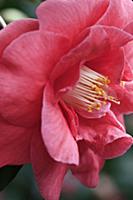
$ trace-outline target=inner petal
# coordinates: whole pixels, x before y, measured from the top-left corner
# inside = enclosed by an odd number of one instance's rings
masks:
[[[68,91],[63,97],[64,101],[70,105],[75,108],[84,110],[88,112],[92,112],[96,110],[99,111],[103,105],[105,105],[109,102],[114,102],[112,103],[120,104],[120,102],[115,95],[110,86],[110,80],[106,77],[94,71],[86,66],[82,66],[81,70],[80,71],[80,76],[79,80],[72,90]]]

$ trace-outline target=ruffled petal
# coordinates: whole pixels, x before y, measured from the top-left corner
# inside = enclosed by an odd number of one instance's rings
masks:
[[[63,88],[73,86],[76,81],[78,80],[79,76],[79,69],[83,64],[87,64],[88,66],[89,67],[98,72],[104,75],[109,77],[112,83],[119,83],[121,78],[124,66],[124,55],[123,51],[119,48],[124,45],[128,42],[132,40],[133,38],[131,35],[126,32],[119,30],[121,29],[110,27],[112,28],[109,28],[105,26],[93,26],[88,34],[80,44],[79,44],[74,48],[66,55],[65,55],[55,67],[52,73],[51,78],[54,82],[54,87],[56,91],[57,91]],[[116,71],[116,67],[117,69],[117,74]],[[65,75],[68,74],[67,76]]]
[[[110,0],[110,2],[108,8],[105,13],[100,19],[97,23],[100,24],[119,27],[121,28],[124,28],[127,24],[133,20],[133,11],[132,13],[133,7],[133,2],[130,0]]]
[[[112,107],[112,108],[115,112],[119,112],[121,114],[129,114],[133,112],[133,81],[129,81],[131,82],[125,82],[123,86],[117,86],[115,87],[115,91],[117,96],[120,101],[120,105],[115,105],[115,103]]]
[[[75,35],[79,34],[83,29],[96,23],[96,22],[103,14],[106,10],[108,5],[108,0],[106,1],[102,0],[98,1],[92,0],[73,0],[69,1],[55,0],[57,1],[52,0],[48,0],[40,5],[37,11],[37,15],[39,19],[40,23],[40,26],[42,31],[47,30],[53,32],[61,33],[62,34],[66,36],[72,40],[75,38]]]
[[[30,146],[31,138],[33,131],[32,129],[28,129],[16,126],[14,126],[10,124],[6,121],[1,118],[0,119],[0,167],[4,166],[5,165],[19,165],[27,163],[31,162],[30,161]]]
[[[132,146],[133,142],[133,138],[129,135],[119,129],[115,127],[110,127],[109,126],[108,131],[106,135],[105,141],[106,145],[105,144],[104,149],[102,153],[101,154],[102,157],[104,157],[104,159],[109,159],[117,157],[122,155]]]
[[[118,48],[105,52],[102,56],[101,56],[88,62],[87,65],[95,71],[106,76],[110,79],[112,85],[113,84],[119,84],[122,76],[123,75],[124,63],[124,54],[122,49]]]
[[[54,87],[56,91],[69,86],[69,87],[74,85],[77,81],[79,78],[79,68],[89,60],[91,60],[97,58],[98,61],[100,56],[101,56],[110,49],[109,39],[108,39],[106,31],[101,27],[97,26],[95,26],[91,28],[90,31],[83,41],[78,45],[70,50],[69,53],[62,57],[60,61],[58,62],[53,71],[51,76],[51,80],[54,80]]]
[[[49,153],[52,157],[54,159],[61,162],[71,164],[75,164],[77,165],[79,161],[79,157],[78,148],[76,143],[69,128],[66,120],[59,106],[55,101],[54,96],[52,89],[48,83],[47,85],[44,92],[43,106],[42,113],[42,134],[43,140]]]
[[[38,134],[34,134],[32,138],[31,149],[31,160],[36,179],[42,196],[48,200],[58,200],[60,195],[61,190],[63,181],[67,168],[67,166],[63,164],[56,162],[51,158],[50,157],[46,151],[45,147],[42,140],[40,133],[36,133]]]
[[[133,35],[129,33],[124,30],[114,27],[104,26],[102,26],[107,33],[108,37],[110,41],[110,44],[111,48],[116,48],[121,47],[127,44],[128,42],[133,41]]]
[[[78,166],[72,168],[72,172],[74,176],[80,180],[81,182],[82,183],[88,187],[96,187],[99,181],[99,173],[104,163],[104,160],[94,153],[91,149],[87,148],[85,148],[85,145],[83,141],[80,145],[80,162]]]
[[[8,25],[3,29],[0,32],[0,57],[3,51],[10,43],[21,35],[27,32],[34,31],[32,30],[37,30],[39,27],[38,21],[36,20],[30,19],[28,19],[24,20],[20,20],[13,22]]]
[[[116,127],[122,131],[125,131],[123,124],[120,123],[115,115],[112,111],[109,111],[105,116],[96,120],[94,119],[87,119],[79,117],[79,139],[77,136],[77,140],[82,140],[82,139],[87,141],[91,144],[95,146],[96,145],[100,147],[102,142],[105,140],[107,130],[106,132],[106,127],[112,126]]]

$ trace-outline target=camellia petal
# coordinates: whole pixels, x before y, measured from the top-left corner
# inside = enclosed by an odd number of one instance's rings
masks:
[[[105,135],[107,135],[106,140],[106,146],[105,144],[104,149],[102,153],[101,152],[101,156],[105,158],[105,159],[109,159],[112,158],[117,157],[124,154],[132,145],[133,143],[133,138],[127,134],[124,133],[126,132],[123,132],[119,129],[115,127],[109,127],[108,129],[108,133]]]
[[[0,55],[1,55],[4,49],[14,40],[20,36],[24,33],[29,32],[35,30],[37,30],[39,26],[38,21],[36,20],[28,19],[24,19],[26,20],[21,20],[15,21],[7,26],[3,29],[1,30],[0,35]]]
[[[39,134],[33,134],[31,146],[31,161],[33,165],[33,168],[37,182],[38,182],[39,188],[43,196],[48,200],[58,200],[59,198],[63,180],[67,169],[67,165],[56,162],[51,158],[50,157],[46,151],[46,150],[42,141],[41,134],[37,133]]]
[[[30,145],[31,137],[33,133],[33,130],[29,128],[29,129],[24,128],[11,125],[8,121],[4,120],[5,119],[0,118],[0,167],[7,165],[19,165],[30,162],[30,154],[29,149],[30,151]]]
[[[7,27],[0,31],[0,39],[1,43],[0,52],[0,122],[1,129],[0,146],[0,166],[17,164],[16,165],[31,162],[42,196],[47,200],[58,200],[60,195],[63,179],[68,169],[85,185],[90,187],[94,187],[98,184],[100,170],[103,166],[105,159],[113,158],[121,155],[127,151],[133,143],[132,137],[126,133],[123,118],[124,114],[133,112],[133,79],[132,75],[133,61],[133,33],[132,29],[133,19],[133,2],[130,0],[64,0],[47,0],[40,5],[37,10],[38,20],[23,20],[9,24]]]
[[[102,17],[99,19],[98,24],[106,25],[111,26],[123,28],[130,22],[133,20],[133,11],[132,13],[133,6],[133,2],[130,0],[110,0],[110,2],[108,8]]]
[[[65,163],[74,164],[78,165],[79,161],[79,157],[78,148],[76,142],[73,137],[69,128],[67,122],[64,117],[59,106],[55,101],[52,89],[49,84],[45,87],[43,103],[42,118],[42,134],[43,140],[49,153],[52,157],[54,159],[61,162]]]
[[[80,161],[79,166],[73,167],[72,170],[73,175],[77,177],[81,182],[82,183],[88,187],[96,187],[99,181],[99,172],[104,163],[104,159],[101,158],[97,155],[90,149],[89,148],[87,149],[84,147],[86,146],[81,144],[80,147]]]
[[[105,0],[94,1],[96,0],[71,0],[65,1],[59,0],[53,1],[55,0],[51,0],[45,2],[41,4],[37,11],[37,15],[40,21],[41,25],[41,30],[48,30],[48,31],[60,33],[72,39],[74,39],[76,35],[82,31],[85,27],[93,25],[103,14],[106,10],[108,5],[108,0],[104,1]]]

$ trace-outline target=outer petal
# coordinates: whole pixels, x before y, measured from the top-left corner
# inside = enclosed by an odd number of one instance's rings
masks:
[[[80,161],[79,166],[73,167],[72,170],[73,175],[77,177],[80,181],[88,187],[96,187],[97,183],[98,185],[99,178],[99,174],[100,170],[104,163],[104,160],[94,153],[91,149],[85,148],[85,145],[83,141],[80,145]]]
[[[4,166],[5,165],[18,165],[28,163],[30,162],[30,146],[31,136],[33,132],[33,130],[31,129],[27,129],[15,126],[12,125],[0,118],[0,167]]]
[[[124,128],[121,123],[120,123],[112,112],[110,112],[104,117],[100,119],[97,119],[97,121],[93,120],[85,120],[82,119],[78,122],[80,122],[80,128],[79,130],[80,136],[79,140],[85,139],[84,140],[88,141],[89,146],[99,155],[105,159],[107,159],[119,156],[125,153],[131,146],[133,142],[133,140],[131,136],[127,134],[126,133]]]
[[[133,20],[133,11],[132,13],[133,7],[133,2],[130,0],[110,0],[110,2],[108,8],[105,13],[100,19],[98,22],[98,24],[102,24],[112,26],[121,27],[119,28],[124,28],[127,24]]]
[[[41,4],[37,11],[37,15],[38,15],[42,31],[44,30],[48,30],[48,31],[61,33],[66,36],[70,38],[70,40],[74,39],[75,35],[79,34],[82,30],[88,26],[89,26],[96,23],[96,22],[103,14],[105,12],[108,5],[108,0],[104,1],[105,0],[94,1],[96,0],[71,0],[65,1],[59,0],[53,1],[55,0],[49,0]]]
[[[116,92],[116,94],[118,98],[120,101],[120,105],[113,105],[112,109],[115,111],[117,111],[117,113],[119,112],[121,114],[131,114],[129,113],[133,112],[133,81],[129,81],[131,82],[125,82],[124,86],[123,87],[121,86],[116,86],[115,90]]]
[[[42,85],[43,84],[37,83],[39,82],[34,81],[34,79],[30,77],[28,77],[24,74],[15,74],[10,71],[4,66],[0,65],[0,94],[1,92],[0,99],[0,113],[3,118],[13,125],[17,126],[26,127],[33,127],[37,125],[40,121],[41,97]]]
[[[1,92],[0,101],[0,105],[1,115],[9,121],[14,124],[21,126],[33,126],[40,121],[41,112],[40,114],[41,107],[41,103],[42,93],[45,82],[49,75],[49,73],[53,66],[57,61],[64,51],[66,46],[66,40],[58,35],[51,33],[44,33],[45,38],[42,38],[41,34],[37,31],[25,34],[17,39],[10,45],[5,50],[1,60],[0,71],[0,94]],[[62,46],[62,49],[58,48]]]
[[[44,85],[47,79],[49,75],[49,74],[54,66],[60,58],[66,51],[68,47],[68,40],[58,34],[53,33],[45,32],[43,34],[38,31],[34,31],[29,33],[24,34],[13,42],[8,47],[4,52],[1,62],[5,64],[7,68],[11,65],[12,70],[16,72],[17,73],[24,73],[29,76],[34,78],[36,80],[43,81]]]
[[[24,33],[29,32],[35,30],[39,28],[38,23],[38,21],[37,20],[28,19],[24,20],[19,20],[14,22],[10,24],[6,27],[0,31],[0,57],[3,51],[11,42]]]
[[[42,139],[39,133],[33,135],[31,147],[31,160],[33,167],[34,172],[39,186],[40,191],[43,197],[47,199],[48,200],[58,200],[59,198],[63,180],[65,174],[67,169],[66,165],[56,162],[50,158],[48,154],[45,149]]]
[[[78,164],[79,160],[78,148],[76,142],[73,137],[68,126],[67,122],[64,117],[59,106],[55,101],[54,96],[52,89],[49,84],[45,87],[43,103],[42,118],[42,134],[43,140],[49,153],[52,157],[54,159],[61,162],[71,164]]]
[[[101,152],[101,156],[102,156],[106,159],[108,159],[120,156],[122,155],[132,146],[133,142],[133,138],[129,135],[119,129],[115,127],[108,127],[108,131],[106,135],[106,142],[105,140],[106,146],[105,144],[104,149],[102,153]]]
[[[105,141],[106,133],[106,127],[112,126],[116,127],[121,130],[124,131],[125,131],[124,127],[123,126],[117,119],[113,112],[109,111],[105,116],[101,118],[96,120],[92,119],[85,119],[80,117],[79,120],[79,133],[80,137],[79,138],[80,140],[83,139],[90,142],[91,143],[95,145],[96,143],[97,147],[100,146],[101,146],[101,142]]]

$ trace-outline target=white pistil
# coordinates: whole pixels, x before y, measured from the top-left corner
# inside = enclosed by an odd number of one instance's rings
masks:
[[[0,15],[0,22],[3,28],[5,28],[7,26],[6,23],[2,17]]]
[[[81,69],[80,74],[80,78],[78,82],[72,90],[65,94],[63,98],[67,103],[76,108],[85,110],[89,112],[91,112],[94,110],[100,110],[101,106],[107,104],[107,101],[110,101],[117,104],[120,104],[120,102],[113,96],[108,95],[108,92],[110,80],[106,77],[96,72],[85,66],[84,65]]]

